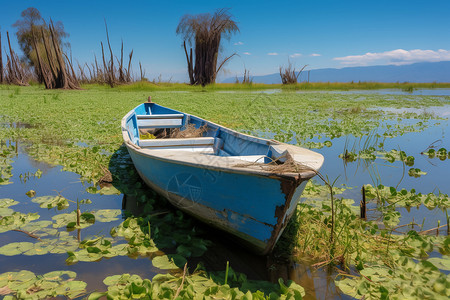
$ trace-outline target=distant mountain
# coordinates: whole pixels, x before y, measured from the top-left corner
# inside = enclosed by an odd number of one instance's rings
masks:
[[[432,62],[418,63],[407,65],[396,66],[392,65],[360,67],[349,67],[338,69],[334,68],[316,69],[302,72],[299,78],[300,82],[308,81],[308,72],[310,82],[356,82],[360,81],[373,82],[419,82],[423,83],[428,82],[450,82],[450,61],[445,61],[441,62]],[[274,84],[281,83],[280,75],[277,73],[267,75],[259,76],[252,76],[254,83],[259,83]],[[235,82],[235,78],[228,78],[221,82],[228,83]],[[238,80],[242,81],[241,76]]]

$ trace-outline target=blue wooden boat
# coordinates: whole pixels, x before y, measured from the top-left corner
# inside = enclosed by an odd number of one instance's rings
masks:
[[[128,113],[121,121],[124,142],[138,172],[147,185],[168,199],[174,206],[215,227],[230,233],[239,238],[240,242],[256,253],[264,255],[270,253],[294,211],[308,180],[313,177],[323,164],[323,156],[313,151],[287,144],[243,134],[197,117],[158,105],[152,102],[141,104]],[[163,138],[144,139],[143,131],[168,133],[176,131],[182,133],[195,126],[202,135],[195,137],[173,138],[169,135]]]

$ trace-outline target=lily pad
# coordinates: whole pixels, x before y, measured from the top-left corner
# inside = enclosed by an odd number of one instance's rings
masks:
[[[76,273],[71,271],[55,271],[47,273],[43,275],[36,275],[29,271],[23,270],[19,272],[11,272],[0,274],[0,287],[6,287],[9,294],[15,297],[11,299],[42,299],[53,298],[57,296],[64,296],[71,299],[79,296],[85,293],[85,289],[87,285],[85,282],[73,280],[76,278]],[[8,295],[4,298],[7,299]]]
[[[0,199],[0,208],[5,208],[18,204],[19,202],[12,199],[6,198],[2,198],[4,199]]]
[[[12,214],[4,216],[4,217],[0,219],[0,233],[15,229],[19,229],[23,226],[34,220],[39,219],[39,215],[36,213],[31,213],[25,214],[18,212],[13,212]]]
[[[441,258],[436,257],[428,259],[427,261],[430,262],[439,269],[443,270],[450,271],[450,257],[446,256],[445,256]]]
[[[103,222],[110,222],[118,220],[117,216],[121,215],[122,211],[119,209],[101,209],[103,210],[98,210],[94,212],[95,217],[96,221]]]
[[[166,255],[161,255],[163,256],[157,256],[152,259],[152,265],[160,269],[177,269],[183,266],[186,261],[186,260],[183,256],[179,255],[171,255],[170,257]]]
[[[105,186],[100,189],[98,189],[94,186],[89,187],[85,190],[89,193],[93,194],[110,195],[120,195],[121,193],[119,190],[112,185],[107,185],[109,186]]]
[[[65,208],[69,207],[69,204],[67,199],[59,195],[57,196],[43,196],[32,199],[32,202],[40,204],[41,209],[42,208],[47,208],[49,209],[55,207],[59,210],[65,209]]]
[[[14,210],[9,208],[0,208],[0,216],[4,217],[5,216],[11,216],[14,212]]]
[[[1,255],[10,256],[18,255],[30,250],[34,248],[34,244],[30,242],[19,242],[17,243],[13,243],[7,244],[1,247],[0,248],[0,253]]]
[[[0,253],[7,256],[22,255],[32,256],[37,255],[44,255],[49,253],[58,254],[66,253],[68,251],[75,251],[78,247],[78,241],[74,237],[70,236],[66,233],[62,232],[58,238],[52,238],[42,239],[34,243],[28,242],[16,242],[4,245],[5,246],[0,247]]]
[[[89,240],[83,240],[79,245],[79,249],[74,249],[67,252],[69,256],[65,261],[69,264],[73,264],[79,261],[97,261],[103,258],[111,258],[111,257],[128,255],[128,244],[124,244],[112,245],[113,239],[99,238],[101,237]]]
[[[77,214],[74,210],[73,212],[64,214],[59,214],[52,217],[54,221],[53,227],[56,228],[66,227],[69,228],[78,228],[76,225],[77,218]],[[80,224],[79,228],[85,228],[90,226],[93,224],[92,219],[92,218],[87,217],[88,215],[87,213],[83,213],[81,216],[80,220]],[[85,214],[85,217],[83,217],[83,214]],[[89,214],[89,216],[91,215],[93,214]],[[94,220],[95,222],[95,217]]]

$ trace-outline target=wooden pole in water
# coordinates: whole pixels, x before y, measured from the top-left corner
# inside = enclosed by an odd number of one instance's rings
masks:
[[[365,192],[365,188],[366,187],[362,186],[362,191],[361,189],[362,195],[362,201],[360,203],[360,215],[361,219],[366,219],[366,203]]]

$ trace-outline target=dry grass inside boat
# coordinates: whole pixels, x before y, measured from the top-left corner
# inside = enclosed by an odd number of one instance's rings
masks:
[[[181,130],[178,128],[173,129],[170,135],[170,138],[189,138],[202,137],[203,135],[207,130],[207,126],[206,124],[198,128],[195,127],[195,124],[188,124],[184,130]]]
[[[183,131],[179,128],[171,128],[149,129],[140,129],[140,139],[157,139],[178,138],[189,138],[202,137],[204,133],[208,130],[206,124],[198,128],[195,127],[195,124],[188,124]]]
[[[281,156],[275,160],[273,160],[269,163],[262,163],[258,161],[248,163],[240,164],[235,165],[235,167],[242,167],[257,166],[266,171],[277,173],[299,173],[303,171],[309,171],[314,169],[305,165],[299,163],[295,161],[291,155],[288,153]],[[280,160],[286,158],[284,162]]]

